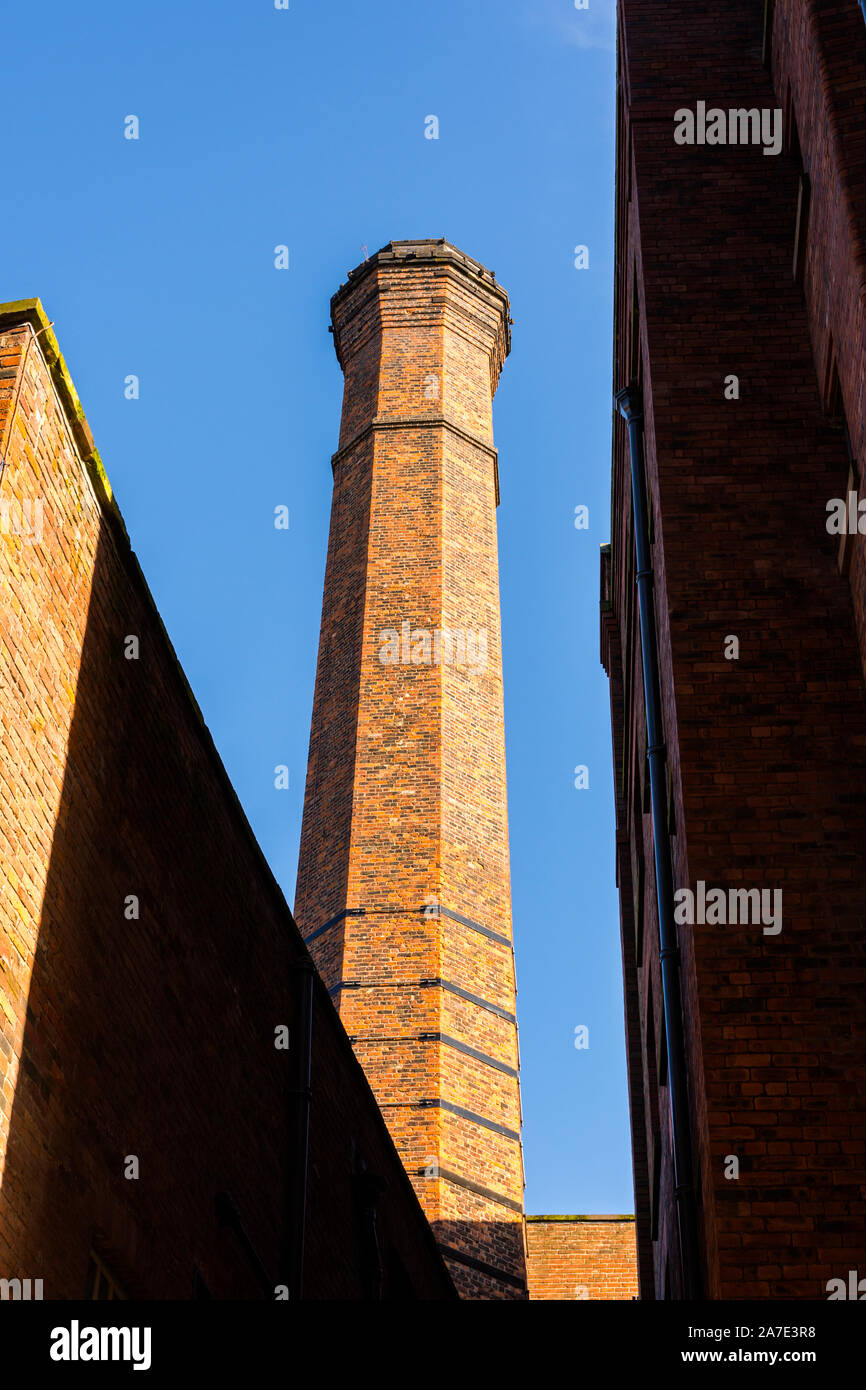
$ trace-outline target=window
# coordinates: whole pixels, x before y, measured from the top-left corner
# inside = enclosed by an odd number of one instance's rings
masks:
[[[773,0],[764,0],[764,16],[762,50],[762,61],[765,66],[769,66],[771,58],[772,34],[775,4]]]
[[[667,1062],[668,1058],[667,1049],[666,1024],[663,1001],[660,1013],[660,1024],[656,1059],[658,1080],[659,1086],[666,1086],[668,1073]]]
[[[798,168],[802,166],[802,157],[796,120],[791,82],[787,80],[785,87],[785,91],[783,115],[783,148],[785,153],[791,156]]]
[[[634,907],[635,939],[635,962],[638,967],[643,964],[643,929],[644,907],[644,859],[640,842],[636,845],[637,855],[637,870],[634,880]],[[642,836],[642,828],[639,824],[636,834]]]
[[[125,1300],[127,1296],[118,1283],[114,1275],[108,1268],[100,1257],[91,1250],[88,1265],[85,1301],[100,1301]]]
[[[844,422],[844,414],[835,351],[832,338],[828,337],[827,347],[824,370],[824,379],[822,385],[822,401],[824,413],[829,424],[838,427]]]
[[[661,1163],[661,1142],[660,1131],[656,1127],[652,1142],[652,1167],[650,1205],[651,1240],[657,1241],[659,1232],[659,1210]]]
[[[796,206],[794,224],[794,242],[792,274],[796,283],[802,283],[804,272],[809,220],[811,190],[809,177],[804,168],[791,86],[788,82],[786,93],[784,113],[784,144],[786,152],[792,157],[796,168]]]
[[[808,174],[801,169],[798,175],[792,272],[794,280],[802,284],[804,276],[811,192]]]
[[[859,471],[856,462],[851,455],[850,443],[846,428],[845,433],[849,461],[846,494],[846,503],[851,494],[854,494],[856,513],[859,519],[860,485]],[[852,555],[852,544],[855,538],[849,534],[847,528],[839,538],[839,547],[837,557],[837,563],[840,574],[845,575],[849,573]]]
[[[653,1134],[658,1133],[660,1128],[659,1115],[659,1085],[655,1017],[655,999],[651,976],[648,981],[645,1007],[646,1013],[645,1036],[645,1058],[650,1120]]]
[[[634,677],[634,596],[633,559],[634,543],[632,513],[629,508],[627,526],[625,558],[625,624],[624,701],[623,718],[627,729],[632,711]],[[620,796],[625,799],[627,789],[628,757],[628,738],[623,738]]]
[[[633,262],[632,275],[632,297],[629,324],[629,364],[628,379],[629,384],[639,381],[641,370],[640,316],[640,307],[636,258]]]
[[[828,344],[823,386],[823,407],[828,424],[842,433],[846,450],[847,464],[846,504],[851,493],[859,502],[860,484],[859,468],[853,454],[838,374],[834,346],[831,338]],[[847,527],[840,536],[837,560],[839,572],[843,575],[849,574],[854,536],[849,535]]]

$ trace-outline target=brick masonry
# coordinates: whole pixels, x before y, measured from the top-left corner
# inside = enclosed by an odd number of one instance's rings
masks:
[[[91,1250],[99,1255],[131,1298],[193,1298],[194,1273],[216,1299],[271,1297],[291,1261],[298,1126],[290,1091],[300,1083],[300,985],[307,956],[297,928],[253,838],[171,647],[133,553],[56,340],[38,301],[0,306],[0,512],[0,1175],[0,1278],[43,1278],[45,1298],[82,1298]],[[362,1071],[322,982],[315,978],[305,1276],[306,1298],[453,1298],[454,1288]],[[219,1224],[216,1194],[229,1195],[242,1225]],[[290,1027],[289,1051],[275,1049],[275,1027]],[[128,636],[139,638],[138,660],[126,659]],[[139,1178],[125,1177],[129,1155],[140,1161]]]
[[[632,1300],[638,1297],[634,1218],[614,1216],[538,1216],[526,1217],[527,1271],[530,1300],[588,1300],[595,1301]]]
[[[864,497],[862,472],[866,449],[866,216],[866,84],[862,78],[866,46],[866,21],[858,5],[836,0],[808,3],[804,0],[788,0],[771,8],[767,53],[777,104],[788,113],[788,143],[798,142],[800,154],[797,164],[809,179],[810,205],[803,271],[803,289],[813,359],[824,410],[847,423],[856,476],[849,483]],[[847,559],[863,667],[866,672],[866,551],[859,536],[852,541]],[[834,373],[838,380],[839,400],[835,407],[829,399]],[[834,495],[843,496],[850,479],[842,475]]]
[[[862,895],[866,768],[863,541],[854,536],[841,574],[838,539],[826,533],[826,503],[845,492],[850,472],[840,419],[844,411],[856,461],[864,446],[864,87],[866,27],[857,4],[788,2],[771,5],[766,59],[761,4],[740,0],[705,11],[684,0],[620,0],[615,387],[641,380],[676,887],[782,889],[784,925],[775,937],[752,925],[680,927],[703,1289],[710,1298],[825,1299],[827,1280],[866,1270],[866,948]],[[617,814],[617,877],[620,888],[641,1297],[679,1296],[657,929],[626,430],[615,424],[612,541],[602,556],[602,655],[611,680]],[[702,100],[710,107],[784,110],[784,152],[766,157],[759,146],[676,145],[673,112]],[[795,274],[795,231],[803,172],[812,195]],[[724,398],[727,375],[739,377],[739,399]],[[739,660],[724,659],[729,634],[739,637]],[[739,1160],[739,1179],[725,1177],[730,1155]]]
[[[461,1292],[469,1298],[524,1298],[523,1182],[507,827],[501,655],[495,513],[498,496],[497,460],[492,438],[492,398],[510,342],[508,298],[491,273],[444,241],[392,242],[353,272],[331,301],[335,347],[346,378],[339,446],[333,460],[334,492],[295,911],[314,958],[331,990]],[[466,649],[438,662],[416,634],[462,633]],[[393,632],[400,648],[385,650]]]

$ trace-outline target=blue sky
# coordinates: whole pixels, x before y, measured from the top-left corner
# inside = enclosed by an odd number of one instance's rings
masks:
[[[615,73],[613,0],[595,0],[579,12],[571,0],[439,0],[434,6],[386,0],[295,0],[282,12],[270,0],[142,1],[135,5],[49,3],[11,7],[3,18],[4,187],[0,237],[0,300],[40,296],[52,320],[139,557],[180,658],[260,843],[291,903],[294,889],[330,503],[330,455],[337,446],[342,379],[328,331],[330,297],[351,267],[391,239],[444,236],[493,270],[512,298],[513,342],[493,409],[502,491],[499,522],[511,848],[529,1212],[631,1212],[608,695],[598,647],[598,546],[609,538]],[[289,765],[290,790],[274,790],[274,765]],[[290,247],[290,270],[274,269],[275,245]],[[289,531],[272,527],[277,504],[290,507]],[[573,788],[575,765],[589,766],[589,790]],[[140,376],[140,400],[124,399],[127,375]],[[124,139],[126,116],[140,118],[140,140]],[[575,245],[589,247],[589,269],[574,269]],[[589,506],[589,530],[574,529],[576,506]],[[439,117],[439,140],[424,139],[425,117]],[[576,1026],[589,1027],[589,1049],[574,1048]]]

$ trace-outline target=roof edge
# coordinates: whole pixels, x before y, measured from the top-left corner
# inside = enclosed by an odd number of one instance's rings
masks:
[[[53,326],[39,298],[0,303],[0,330],[30,323],[35,335],[39,337],[45,358],[62,403],[77,446],[101,506],[129,547],[129,538],[107,474],[96,446],[80,400],[53,330]]]
[[[620,1214],[574,1215],[533,1215],[527,1214],[525,1218],[526,1222],[553,1222],[598,1223],[602,1222],[611,1223],[635,1223],[635,1216],[631,1214]]]

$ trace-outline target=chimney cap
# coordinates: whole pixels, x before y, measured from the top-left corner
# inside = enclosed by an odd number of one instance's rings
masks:
[[[354,287],[358,280],[370,272],[374,266],[419,261],[439,261],[460,266],[468,272],[472,272],[502,293],[501,287],[497,285],[495,273],[448,241],[443,237],[435,239],[414,239],[391,241],[347,272],[347,281],[342,283],[334,299],[338,298],[341,292]]]
[[[347,278],[331,298],[331,315],[333,324],[336,309],[345,299],[354,294],[359,284],[378,269],[402,267],[409,271],[416,269],[429,270],[432,264],[452,267],[463,272],[474,286],[481,282],[491,294],[502,303],[505,334],[505,356],[511,351],[510,303],[506,292],[496,279],[495,273],[448,241],[444,236],[434,239],[411,239],[390,241],[347,273]]]

